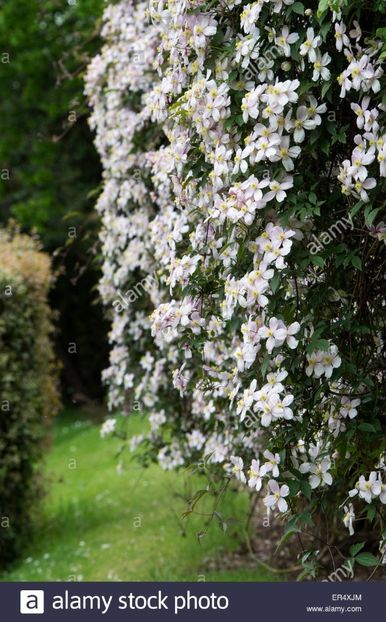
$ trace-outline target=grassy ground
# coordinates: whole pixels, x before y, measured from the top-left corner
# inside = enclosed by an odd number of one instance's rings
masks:
[[[74,412],[58,420],[53,446],[46,460],[46,473],[48,489],[36,535],[21,562],[7,573],[2,575],[1,580],[20,581],[66,581],[70,580],[91,581],[115,580],[136,581],[208,581],[212,580],[233,581],[268,581],[276,579],[263,571],[243,570],[208,572],[208,560],[222,557],[225,552],[239,547],[241,524],[236,522],[224,535],[217,523],[211,526],[208,535],[198,542],[197,533],[202,527],[202,518],[195,516],[181,522],[181,513],[185,506],[179,493],[186,491],[186,487],[197,485],[188,474],[165,473],[157,465],[146,469],[131,461],[121,476],[117,475],[115,453],[118,443],[109,439],[101,441],[98,427],[82,419],[74,422]],[[230,495],[221,511],[227,516],[241,517],[246,507],[246,499],[242,494]],[[140,419],[133,417],[130,422],[131,433],[137,433],[144,426]]]

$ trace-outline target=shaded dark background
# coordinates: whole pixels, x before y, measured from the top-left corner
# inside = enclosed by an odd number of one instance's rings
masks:
[[[103,0],[46,0],[43,5],[36,0],[0,1],[0,224],[5,225],[9,219],[15,219],[24,232],[36,232],[44,248],[52,257],[57,278],[51,293],[51,301],[56,314],[56,349],[62,367],[61,376],[64,403],[83,404],[104,398],[99,374],[107,364],[108,351],[106,342],[107,324],[104,320],[96,286],[99,278],[98,255],[98,219],[94,207],[100,184],[101,169],[87,122],[88,109],[83,93],[83,74],[90,59],[99,50],[99,33]]]

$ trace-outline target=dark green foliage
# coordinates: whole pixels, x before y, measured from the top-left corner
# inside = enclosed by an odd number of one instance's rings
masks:
[[[47,247],[57,246],[66,240],[68,226],[82,221],[86,207],[93,208],[86,195],[99,181],[99,167],[86,123],[87,110],[83,94],[82,71],[98,45],[98,16],[102,4],[101,0],[80,0],[72,7],[66,1],[48,0],[41,2],[21,0],[5,2],[0,7],[0,48],[2,55],[0,66],[0,114],[3,121],[0,155],[1,168],[9,171],[9,181],[3,180],[0,189],[2,207],[26,226],[37,228]],[[62,217],[72,212],[71,222],[64,222]]]
[[[5,223],[9,217],[16,218],[24,231],[37,230],[47,252],[55,253],[54,266],[59,275],[52,296],[54,307],[60,311],[58,341],[58,350],[63,361],[63,383],[70,398],[76,393],[94,397],[100,397],[100,370],[106,366],[106,349],[104,344],[106,328],[99,305],[92,304],[98,299],[94,288],[99,276],[93,261],[99,223],[93,208],[95,196],[89,196],[99,187],[100,167],[87,122],[88,110],[83,92],[83,71],[99,46],[99,29],[103,0],[46,0],[42,2],[34,0],[10,0],[0,3],[0,107],[1,129],[0,152],[0,221]],[[68,343],[78,343],[77,353],[74,357],[68,354]]]

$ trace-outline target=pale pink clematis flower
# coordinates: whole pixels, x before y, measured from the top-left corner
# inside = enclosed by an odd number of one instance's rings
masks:
[[[270,490],[272,494],[266,496],[263,501],[267,508],[272,509],[277,506],[280,512],[285,513],[288,509],[288,505],[285,499],[289,494],[289,488],[287,485],[283,485],[280,487],[278,483],[274,480],[269,480],[268,485]]]
[[[316,50],[320,45],[322,40],[320,36],[315,36],[314,29],[309,27],[307,30],[307,37],[303,44],[301,45],[300,49],[300,53],[303,57],[307,55],[311,63],[316,61]]]
[[[260,491],[262,487],[262,478],[264,474],[261,469],[259,460],[253,459],[251,465],[249,472],[249,478],[248,483],[249,487],[255,489],[256,491]]]
[[[243,470],[244,466],[243,458],[239,457],[231,456],[231,461],[233,465],[232,470],[232,471],[238,480],[243,483],[246,483],[246,477]]]

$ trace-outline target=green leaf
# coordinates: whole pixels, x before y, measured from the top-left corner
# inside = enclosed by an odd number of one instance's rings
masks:
[[[331,23],[328,19],[321,27],[319,34],[322,36],[323,41],[325,41],[327,35],[331,29]]]
[[[328,81],[323,84],[321,92],[322,99],[324,99],[325,96],[329,90],[332,84],[332,81]]]
[[[330,344],[328,340],[324,339],[312,339],[309,345],[312,349],[326,351],[330,348]]]
[[[371,226],[373,222],[380,209],[381,208],[377,208],[371,209],[371,207],[370,206],[366,207],[364,214],[365,216],[365,222],[367,226]]]
[[[280,280],[280,273],[278,272],[276,272],[270,283],[272,292],[275,294],[279,286]]]
[[[362,552],[364,553],[361,553],[355,557],[356,562],[361,565],[367,567],[373,567],[378,565],[379,564],[379,560],[373,554],[366,552]]]
[[[271,360],[271,356],[269,353],[266,355],[265,356],[261,366],[260,370],[263,378],[265,378],[266,373],[270,362]]]
[[[367,517],[370,522],[372,522],[376,514],[376,509],[374,505],[370,505],[367,509]]]
[[[357,256],[353,256],[351,259],[351,264],[356,268],[360,270],[362,270],[362,264],[361,259]]]
[[[312,255],[311,258],[311,262],[315,265],[321,268],[323,268],[325,264],[325,262],[324,258],[318,255]]]
[[[308,481],[302,481],[300,487],[302,492],[306,498],[310,500],[311,499],[312,491],[310,484],[309,485]]]
[[[358,425],[358,429],[362,431],[369,432],[377,432],[377,430],[373,425],[369,423],[363,422]]]
[[[361,201],[358,201],[351,210],[350,212],[352,217],[354,217],[357,213],[363,206],[365,204]]]
[[[297,521],[298,523],[302,522],[305,524],[312,524],[312,517],[310,513],[311,512],[306,511],[304,512],[298,516]]]
[[[289,539],[294,535],[300,532],[300,530],[298,527],[294,526],[295,527],[292,527],[287,531],[284,534],[280,539],[276,547],[276,551]]]
[[[325,12],[328,10],[328,0],[320,0],[319,3],[317,13],[317,17],[320,18],[323,14]]]
[[[289,486],[291,496],[293,496],[297,494],[299,492],[300,488],[300,482],[296,480],[289,480],[288,483],[288,488]]]
[[[354,557],[362,550],[365,545],[364,541],[351,546],[349,550],[351,556]]]
[[[300,15],[304,15],[304,5],[300,2],[295,2],[292,6],[292,11]]]
[[[301,95],[311,90],[315,85],[315,83],[311,82],[305,82],[301,84],[298,90],[298,94]]]
[[[321,151],[326,155],[329,156],[330,152],[330,144],[328,141],[325,140],[321,143],[320,147]]]
[[[228,129],[233,126],[235,122],[235,117],[233,116],[231,116],[225,120],[224,125],[224,129]]]

